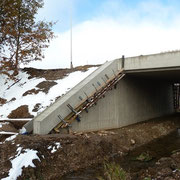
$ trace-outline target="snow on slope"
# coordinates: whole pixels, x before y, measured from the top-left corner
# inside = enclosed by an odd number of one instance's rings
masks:
[[[45,78],[36,78],[28,79],[29,75],[25,72],[20,72],[18,76],[19,81],[15,85],[13,80],[11,80],[7,81],[7,76],[3,75],[0,75],[0,98],[7,99],[7,103],[1,106],[0,107],[0,118],[7,118],[11,111],[16,109],[22,105],[28,105],[30,114],[34,115],[35,116],[40,112],[41,112],[52,103],[55,101],[56,97],[60,96],[66,93],[72,88],[86,77],[96,69],[97,69],[97,67],[93,67],[88,70],[88,71],[84,72],[78,71],[71,73],[63,79],[56,80],[52,80],[57,83],[57,84],[52,87],[51,88],[47,94],[43,92],[39,92],[38,94],[29,94],[25,96],[22,96],[25,92],[34,88],[37,89],[36,86],[37,85],[41,82],[46,81]],[[34,112],[32,111],[34,107],[38,102],[42,105],[38,111],[39,112]],[[13,98],[17,98],[15,99],[12,101]]]
[[[18,176],[20,176],[22,173],[22,168],[25,167],[25,168],[29,166],[34,167],[35,167],[34,163],[33,162],[34,159],[38,159],[40,161],[39,157],[37,155],[38,151],[30,149],[23,149],[22,147],[18,147],[17,150],[17,156],[16,154],[15,158],[9,160],[11,160],[12,167],[9,171],[8,177],[1,179],[4,180],[16,180]],[[23,150],[24,152],[21,151]]]

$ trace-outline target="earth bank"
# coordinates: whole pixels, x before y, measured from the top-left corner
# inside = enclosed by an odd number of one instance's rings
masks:
[[[97,179],[96,177],[100,176],[105,179],[109,179],[104,175],[103,168],[104,162],[110,162],[118,160],[129,155],[134,150],[152,141],[161,137],[164,137],[175,130],[180,127],[180,115],[174,115],[172,116],[164,117],[151,120],[133,125],[118,129],[109,131],[101,131],[93,133],[76,133],[64,135],[62,134],[51,134],[42,136],[36,135],[32,135],[26,136],[22,135],[18,135],[15,140],[4,142],[4,138],[0,138],[3,143],[0,146],[0,165],[1,169],[0,174],[0,179],[7,177],[9,170],[11,167],[10,157],[14,157],[17,153],[16,151],[18,146],[20,146],[24,149],[30,149],[37,150],[40,160],[34,160],[35,168],[29,167],[23,169],[22,175],[17,178],[20,179],[27,179],[36,180],[42,179],[46,180],[61,179],[65,179],[69,174],[81,172],[85,172],[89,169],[93,169],[93,171],[97,173],[89,177],[89,179]],[[157,160],[153,167],[148,167],[144,169],[137,175],[137,173],[132,173],[126,169],[127,177],[126,179],[140,179],[151,178],[171,180],[176,179],[180,179],[180,154],[178,150],[175,151],[172,156]],[[58,141],[61,145],[61,148],[57,149],[53,154],[49,146],[54,146]],[[119,162],[119,163],[121,167],[121,162]]]

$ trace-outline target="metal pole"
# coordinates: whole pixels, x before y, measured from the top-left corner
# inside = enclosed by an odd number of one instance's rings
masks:
[[[72,8],[71,6],[70,19],[70,69],[73,69],[72,56]]]
[[[123,54],[122,57],[122,70],[124,68],[125,58]]]

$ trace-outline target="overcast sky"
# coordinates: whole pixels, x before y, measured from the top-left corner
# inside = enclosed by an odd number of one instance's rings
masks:
[[[35,62],[29,65],[38,68],[64,68],[70,66],[70,14],[72,14],[73,30],[73,62],[74,66],[89,64],[98,64],[121,57],[123,54],[125,57],[149,54],[180,49],[180,0],[44,0],[44,8],[40,10],[37,18],[49,21],[57,21],[57,24],[53,28],[53,30],[57,36],[50,44],[50,47],[45,52],[45,59],[41,62]]]

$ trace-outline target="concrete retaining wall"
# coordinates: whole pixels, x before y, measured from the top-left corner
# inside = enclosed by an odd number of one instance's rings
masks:
[[[138,79],[131,77],[124,77],[118,84],[117,89],[114,89],[106,94],[106,97],[98,101],[98,104],[90,109],[88,114],[84,112],[82,117],[82,121],[79,123],[75,121],[72,125],[72,131],[95,131],[101,129],[109,129],[116,128],[128,125],[142,121],[172,113],[174,112],[173,105],[173,98],[172,85],[167,82],[152,81],[148,81],[143,79]]]
[[[53,104],[40,114],[31,122],[25,125],[25,128],[30,132],[33,128],[33,133],[38,134],[46,134],[50,132],[60,121],[58,117],[59,113],[64,119],[71,111],[67,106],[69,103],[72,107],[76,108],[77,107],[83,102],[90,96],[103,86],[104,86],[107,81],[119,73],[119,69],[121,69],[119,61],[122,61],[119,59],[113,61],[107,62],[95,71],[81,82]]]
[[[146,80],[145,79],[126,76],[119,82],[116,90],[109,91],[104,99],[98,100],[98,105],[90,109],[88,114],[83,113],[82,121],[80,123],[74,122],[72,128],[75,131],[86,131],[116,128],[135,123],[156,117],[172,113],[173,111],[173,105],[172,88],[170,83],[164,81]],[[57,116],[60,115],[64,118],[72,111],[67,106],[69,103],[72,107],[76,108],[90,96],[103,86],[106,82],[117,74],[122,67],[122,59],[118,59],[113,61],[107,62],[90,75],[44,111],[27,124],[25,126],[28,132],[32,131],[36,134],[48,134],[60,121]],[[126,58],[124,64],[125,73],[145,70],[157,70],[161,69],[165,70],[168,68],[180,68],[180,54],[179,50],[174,52],[171,52],[138,57]]]
[[[125,63],[125,70],[129,71],[134,70],[151,69],[162,68],[166,68],[179,67],[180,65],[180,51],[174,51],[172,52],[163,53],[157,54],[147,55],[143,56],[145,55],[134,57],[132,57],[126,58]]]

